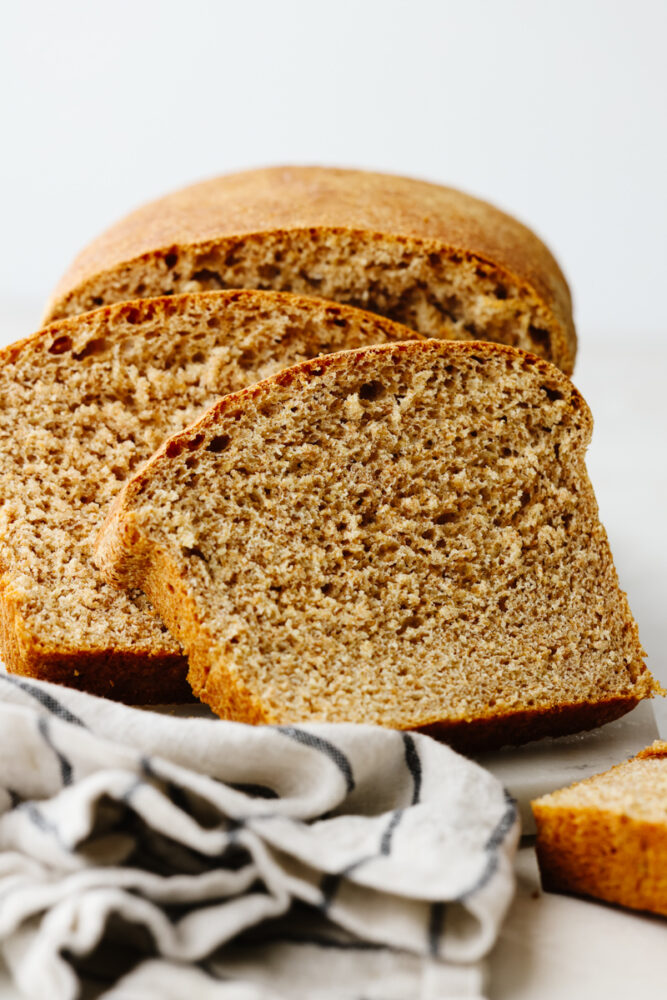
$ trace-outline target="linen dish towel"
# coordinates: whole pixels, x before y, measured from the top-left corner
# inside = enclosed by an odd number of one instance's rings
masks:
[[[484,957],[493,945],[514,889],[512,863],[520,831],[515,804],[491,774],[426,736],[359,725],[331,724],[256,727],[213,719],[179,718],[125,706],[53,685],[0,673],[0,944],[19,989],[28,997],[53,1000],[100,997],[116,1000],[360,1000],[438,1000],[482,996]]]

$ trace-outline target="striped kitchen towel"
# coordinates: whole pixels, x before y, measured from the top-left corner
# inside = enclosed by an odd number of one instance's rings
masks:
[[[0,674],[0,945],[17,986],[29,997],[56,1000],[103,996],[115,1000],[344,1000],[436,1000],[483,995],[483,959],[493,945],[513,891],[512,861],[518,838],[516,806],[491,774],[426,736],[357,725],[250,726],[206,718],[180,718],[127,707],[53,685]]]

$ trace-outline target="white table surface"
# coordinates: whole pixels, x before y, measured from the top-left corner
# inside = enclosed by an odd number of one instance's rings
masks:
[[[621,581],[638,622],[650,669],[667,689],[667,343],[644,346],[638,337],[606,344],[587,342],[584,333],[574,380],[591,406],[595,419],[594,439],[588,454],[588,466]],[[522,847],[517,860],[518,892],[490,962],[489,1000],[642,1000],[667,996],[667,921],[591,902],[541,892],[533,847]],[[0,306],[0,345],[26,335],[35,327],[40,308],[31,303]],[[667,740],[667,699],[652,702],[660,735]],[[17,996],[0,965],[0,1000],[14,1000]]]

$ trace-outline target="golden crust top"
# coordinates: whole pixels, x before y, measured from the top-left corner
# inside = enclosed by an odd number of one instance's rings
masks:
[[[410,239],[432,244],[434,249],[457,250],[489,262],[514,276],[520,284],[529,286],[556,315],[573,341],[570,290],[551,252],[527,227],[493,206],[460,191],[419,180],[365,171],[315,167],[273,167],[226,175],[190,186],[139,208],[105,232],[81,252],[59,284],[52,299],[51,314],[55,314],[58,302],[95,276],[131,260],[177,246],[206,244],[232,237],[261,233],[315,229],[366,234],[388,234],[397,239]]]

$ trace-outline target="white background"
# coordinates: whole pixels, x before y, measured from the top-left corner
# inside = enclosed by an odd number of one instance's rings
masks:
[[[272,163],[317,163],[358,166],[409,174],[462,187],[507,209],[535,228],[556,252],[573,288],[581,348],[575,378],[594,411],[597,425],[588,463],[615,556],[654,672],[667,687],[667,466],[667,323],[663,306],[667,261],[667,1],[658,0],[214,0],[4,0],[0,28],[0,344],[34,330],[48,294],[74,254],[102,229],[140,203],[182,185],[225,171]],[[659,995],[664,983],[664,931],[660,922],[536,892],[536,875],[523,882],[493,968],[494,997],[614,998]],[[667,710],[658,704],[655,711],[667,738]]]
[[[493,201],[533,226],[555,250],[573,287],[581,350],[575,379],[592,406],[597,426],[589,464],[616,559],[655,672],[667,683],[667,570],[667,475],[665,466],[667,327],[663,306],[667,256],[667,3],[656,0],[562,0],[550,3],[527,0],[246,0],[117,0],[113,3],[26,1],[3,5],[0,56],[1,130],[0,340],[5,342],[35,329],[48,294],[76,251],[97,233],[139,203],[181,185],[224,171],[271,163],[319,163],[367,167],[415,175],[458,186]]]

